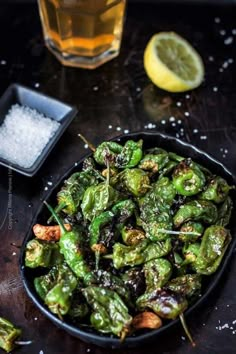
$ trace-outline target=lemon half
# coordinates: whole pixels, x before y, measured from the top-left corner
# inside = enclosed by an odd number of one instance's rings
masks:
[[[170,92],[181,92],[193,89],[199,86],[203,80],[204,76],[204,66],[201,57],[189,42],[174,32],[160,32],[152,37],[145,48],[144,57],[144,67],[148,76],[153,83],[159,87]]]

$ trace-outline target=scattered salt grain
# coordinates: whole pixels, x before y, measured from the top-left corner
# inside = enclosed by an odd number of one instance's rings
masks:
[[[77,166],[79,164],[76,162],[75,161],[74,166]]]
[[[219,68],[219,72],[223,72],[223,68]]]
[[[12,256],[15,256],[16,254],[16,252],[14,252],[13,251]]]
[[[233,58],[229,58],[228,61],[229,64],[232,64],[234,62]]]
[[[227,148],[226,150],[225,148],[224,153],[227,154],[228,152]],[[228,306],[228,305],[227,304],[227,306]]]
[[[128,134],[129,132],[128,128],[127,130],[126,128],[124,131],[124,134]]]
[[[182,104],[181,102],[177,102],[176,104],[179,108]]]
[[[152,123],[149,123],[147,126],[148,129],[152,129]]]
[[[184,115],[186,116],[190,116],[190,113],[189,112],[185,112]]]
[[[34,84],[34,87],[37,88],[41,85],[37,82],[37,83]]]
[[[176,134],[176,138],[180,138],[180,136],[177,132]]]
[[[232,29],[232,34],[235,35],[236,35],[236,29]]]
[[[36,321],[39,319],[36,317],[33,319]]]
[[[1,60],[0,63],[2,65],[6,65],[7,64],[6,60]]]
[[[170,122],[174,122],[175,121],[175,117],[171,116],[169,119]]]
[[[98,86],[94,86],[93,89],[94,91],[98,91],[99,89],[99,87]]]
[[[218,91],[218,87],[213,87],[213,91],[216,92]]]
[[[46,183],[50,186],[52,186],[54,184],[50,181],[49,181]]]
[[[235,320],[231,322],[233,323],[231,324],[236,324],[236,320]]]
[[[187,339],[183,336],[181,336],[181,339],[184,341]]]
[[[87,149],[88,149],[88,144],[84,144],[84,148]]]
[[[234,37],[230,36],[224,40],[224,43],[225,45],[229,45],[233,43],[233,38]]]
[[[121,131],[121,127],[117,126],[119,127],[116,127],[117,132],[118,131]]]
[[[87,351],[88,354],[91,350],[90,348],[87,348],[86,352]]]
[[[224,158],[226,158],[226,155],[224,154],[221,156]]]
[[[56,132],[60,125],[57,121],[51,119],[34,110],[29,107],[16,104],[12,106],[5,118],[3,123],[0,128],[0,156],[5,159],[22,167],[27,168],[31,167],[43,150],[46,145]]]
[[[190,97],[189,93],[188,95],[187,93],[185,96],[186,99],[189,99]]]
[[[48,189],[47,185],[44,189],[46,192]]]
[[[199,137],[201,138],[199,139],[203,140],[207,140],[207,136],[205,135],[203,135]]]
[[[219,34],[220,32],[220,35],[224,36],[226,33],[226,31],[224,30],[220,30]]]
[[[174,123],[173,121],[172,126],[175,127],[176,125],[175,121]]]
[[[109,125],[108,128],[111,129],[112,129],[112,125]]]
[[[214,57],[212,56],[210,56],[208,57],[209,61],[213,62],[214,61]]]
[[[219,17],[215,17],[215,20],[214,18],[215,23],[220,23],[221,21]]]
[[[141,90],[140,86],[139,88],[138,86],[136,89],[137,92],[140,92]]]
[[[166,124],[166,120],[161,120],[161,124],[164,124],[162,125]]]
[[[40,350],[39,354],[44,354],[43,350]]]
[[[178,120],[177,123],[180,124],[183,122],[180,120]]]
[[[225,70],[228,66],[229,65],[227,61],[223,63],[222,66]]]

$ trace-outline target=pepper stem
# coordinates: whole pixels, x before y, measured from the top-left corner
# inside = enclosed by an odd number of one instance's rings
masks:
[[[91,151],[95,152],[96,150],[95,146],[86,139],[83,135],[79,133],[78,135],[85,144],[87,144]]]
[[[67,206],[67,205],[66,203],[62,203],[58,205],[57,206],[54,210],[56,213],[59,213],[63,208]],[[52,214],[48,220],[47,219],[47,224],[50,224],[51,220],[52,221],[54,217]]]
[[[47,207],[51,213],[52,215],[55,219],[59,225],[61,230],[61,233],[64,234],[67,232],[67,231],[62,221],[58,215],[50,205],[45,201],[44,202],[44,203]]]
[[[190,333],[186,323],[185,320],[183,313],[179,315],[180,320],[186,335],[187,335],[187,336],[193,347],[197,346],[196,345],[195,342],[194,342],[192,337]]]

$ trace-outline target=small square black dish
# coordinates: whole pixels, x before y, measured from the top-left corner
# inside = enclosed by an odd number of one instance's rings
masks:
[[[76,107],[71,106],[53,98],[18,84],[12,84],[7,89],[0,99],[0,126],[1,126],[9,110],[13,105],[17,104],[21,106],[25,106],[35,110],[44,116],[56,121],[61,124],[43,149],[41,153],[29,168],[25,168],[0,157],[0,164],[18,172],[24,175],[32,177],[39,169],[42,165],[53,148],[76,115],[78,111],[77,111]]]

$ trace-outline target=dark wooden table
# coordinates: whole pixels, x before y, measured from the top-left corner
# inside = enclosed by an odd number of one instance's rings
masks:
[[[34,340],[32,346],[19,348],[15,352],[31,354],[90,353],[96,354],[113,352],[86,344],[56,328],[52,323],[43,316],[27,297],[21,281],[18,266],[19,248],[31,222],[33,216],[42,201],[63,173],[88,151],[78,137],[79,132],[83,134],[95,144],[105,139],[113,137],[122,133],[140,130],[165,132],[189,142],[203,149],[225,164],[232,172],[236,173],[236,96],[235,81],[236,39],[235,6],[198,6],[131,4],[128,9],[123,41],[120,56],[116,59],[94,71],[88,71],[62,67],[44,47],[36,4],[24,4],[12,5],[0,3],[0,95],[10,83],[18,82],[77,106],[80,112],[59,142],[37,175],[32,178],[27,178],[0,166],[0,314],[10,319],[22,328],[24,338]],[[233,257],[220,283],[204,306],[188,318],[189,325],[198,346],[193,350],[186,339],[182,329],[178,326],[170,333],[158,339],[156,343],[141,348],[116,351],[123,354],[162,353],[232,354],[236,352],[236,277],[236,261]],[[175,31],[187,38],[201,53],[206,69],[205,81],[199,88],[186,94],[170,94],[153,87],[144,72],[142,59],[145,46],[151,35],[159,31]]]

